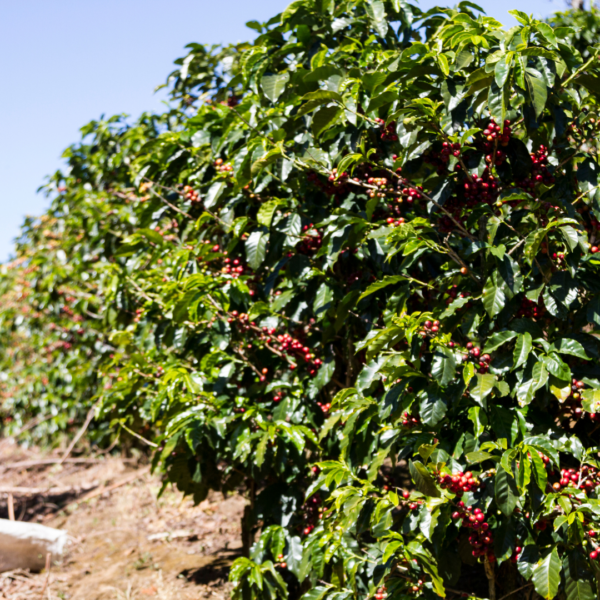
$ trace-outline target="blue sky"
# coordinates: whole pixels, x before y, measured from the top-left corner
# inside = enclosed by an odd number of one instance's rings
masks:
[[[172,69],[172,61],[185,53],[183,48],[188,42],[225,43],[249,39],[254,33],[244,26],[248,20],[264,21],[285,8],[288,0],[229,0],[222,2],[210,0],[100,0],[4,0],[0,9],[0,76],[4,91],[0,96],[0,182],[0,261],[6,260],[12,252],[13,241],[26,214],[41,215],[47,200],[36,192],[46,175],[61,167],[60,155],[65,147],[79,139],[79,127],[102,114],[126,113],[136,115],[145,110],[161,111],[164,94],[153,94],[154,87],[163,82]],[[507,11],[515,7],[540,17],[565,8],[564,0],[529,0],[522,2],[499,0],[486,0],[478,2],[488,13],[507,25],[515,24]],[[423,9],[448,2],[422,0],[418,3]]]

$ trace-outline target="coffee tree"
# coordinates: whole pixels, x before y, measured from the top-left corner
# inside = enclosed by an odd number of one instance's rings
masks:
[[[514,10],[519,26],[506,30],[469,2],[425,13],[401,0],[297,0],[266,24],[250,23],[259,35],[253,43],[210,49],[195,44],[168,79],[174,107],[165,115],[128,126],[98,121],[83,131],[89,138],[69,151],[70,172],[56,174],[48,188],[55,196],[50,214],[27,226],[19,247],[19,262],[6,270],[1,325],[19,353],[13,378],[10,355],[4,351],[5,394],[19,411],[84,414],[97,403],[100,426],[113,436],[120,432],[154,448],[154,465],[170,483],[200,502],[211,489],[248,495],[243,522],[244,555],[231,569],[236,598],[390,598],[457,595],[491,598],[543,596],[587,600],[598,594],[600,507],[595,490],[600,481],[596,434],[600,411],[599,348],[595,332],[600,323],[597,242],[600,215],[597,146],[599,75],[597,49],[586,47],[585,59],[572,45],[574,29],[542,23]]]
[[[129,124],[122,116],[90,123],[81,129],[85,141],[67,149],[63,155],[69,167],[68,177],[59,172],[52,177],[45,190],[52,198],[50,207],[40,219],[27,218],[17,245],[16,260],[3,265],[0,281],[2,348],[0,355],[2,377],[3,417],[8,433],[31,437],[37,441],[56,443],[60,441],[59,433],[80,426],[91,406],[96,402],[100,384],[99,369],[115,350],[107,336],[116,322],[123,317],[123,311],[105,311],[106,278],[120,239],[134,230],[134,224],[129,197],[119,189],[131,183],[129,166],[142,144],[164,130],[168,117],[144,115],[135,124]],[[91,425],[88,433],[99,440],[113,438],[117,432],[110,432],[104,422]]]
[[[557,28],[567,27],[572,30],[567,34],[566,41],[576,49],[586,61],[591,56],[592,48],[596,42],[600,28],[599,14],[597,9],[593,4],[589,10],[573,9],[568,11],[555,13],[547,21],[552,27]]]

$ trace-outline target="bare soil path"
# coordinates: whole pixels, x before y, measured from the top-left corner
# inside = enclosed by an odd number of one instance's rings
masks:
[[[9,439],[0,442],[0,518],[8,518],[8,495],[13,492],[15,519],[31,521],[66,530],[71,538],[64,560],[52,565],[49,573],[12,572],[0,574],[0,599],[15,600],[30,599],[43,600],[138,600],[155,598],[159,600],[227,599],[230,591],[227,575],[230,564],[240,553],[240,521],[245,501],[239,496],[224,497],[216,494],[197,506],[177,492],[169,489],[157,500],[160,480],[149,473],[148,467],[136,461],[104,456],[94,461],[73,460],[60,465],[48,461],[54,457],[16,447]]]

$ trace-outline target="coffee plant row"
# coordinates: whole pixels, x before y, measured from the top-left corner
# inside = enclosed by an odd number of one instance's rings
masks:
[[[91,409],[97,413],[91,441],[147,444],[164,481],[201,502],[210,490],[247,495],[243,524],[244,555],[231,570],[235,598],[329,600],[457,597],[592,600],[600,593],[600,447],[600,279],[599,50],[570,24],[580,17],[560,14],[549,24],[512,10],[518,25],[507,30],[470,2],[424,12],[402,0],[297,0],[266,24],[251,22],[256,41],[221,49],[192,44],[169,78],[172,106],[163,116],[145,115],[133,124],[120,117],[90,123],[65,155],[69,168],[49,179],[50,208],[41,218],[26,221],[15,261],[3,267],[1,313],[4,424],[8,430],[48,438],[76,428]]]

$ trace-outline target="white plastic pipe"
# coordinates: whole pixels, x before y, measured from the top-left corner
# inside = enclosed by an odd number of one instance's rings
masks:
[[[53,561],[62,556],[67,540],[67,532],[30,522],[14,521],[0,518],[0,573],[17,569],[28,569],[33,572],[44,570],[46,559],[46,554],[51,552]]]

